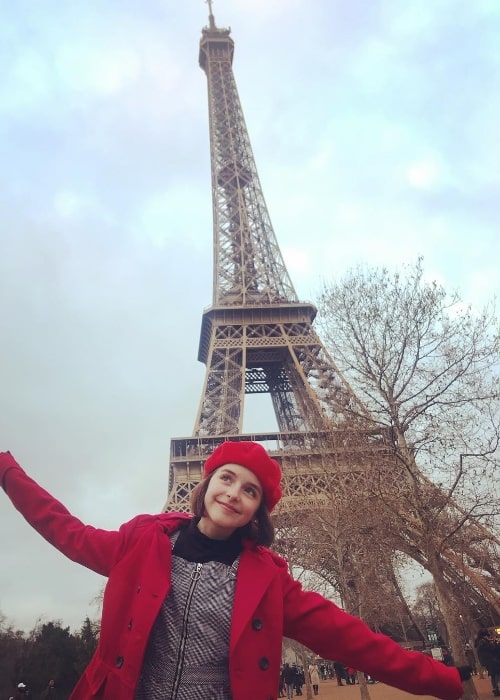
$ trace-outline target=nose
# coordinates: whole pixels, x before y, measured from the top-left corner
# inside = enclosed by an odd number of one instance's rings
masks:
[[[238,498],[239,496],[239,489],[238,485],[234,484],[230,484],[227,489],[227,490],[226,494],[229,500],[233,500]]]

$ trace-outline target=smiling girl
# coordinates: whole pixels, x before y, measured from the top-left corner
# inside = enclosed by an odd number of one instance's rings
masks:
[[[283,635],[298,641],[323,658],[336,660],[376,676],[378,680],[415,694],[455,700],[462,696],[461,679],[470,675],[467,669],[450,668],[420,653],[405,651],[389,638],[372,632],[364,623],[316,593],[304,590],[290,574],[287,563],[269,549],[275,535],[270,514],[282,496],[280,467],[259,443],[244,441],[222,443],[205,462],[203,479],[192,492],[192,516],[179,513],[141,514],[115,531],[101,530],[84,524],[26,474],[9,452],[0,454],[0,480],[12,503],[44,538],[73,560],[109,578],[104,595],[100,638],[97,651],[72,694],[71,700],[273,700],[278,694]]]

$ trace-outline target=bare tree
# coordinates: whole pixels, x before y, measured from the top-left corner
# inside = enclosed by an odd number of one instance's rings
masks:
[[[333,590],[346,611],[361,618],[375,631],[394,631],[394,622],[405,617],[411,621],[411,615],[398,582],[396,572],[396,555],[388,552],[387,546],[379,541],[378,533],[380,528],[374,526],[381,512],[370,508],[372,499],[369,494],[362,493],[356,498],[347,498],[346,493],[329,485],[332,496],[330,505],[314,510],[280,516],[275,549],[282,554],[293,564],[294,572],[307,588],[325,593],[324,585],[330,586],[330,597]],[[360,693],[362,700],[369,700],[370,696],[364,675],[359,673]],[[332,474],[325,474],[323,478],[328,479]]]
[[[436,592],[446,624],[454,657],[460,663],[465,663],[461,631],[454,604],[454,584],[466,582],[471,601],[483,596],[500,614],[499,547],[498,527],[499,505],[498,479],[500,422],[500,335],[493,302],[478,313],[463,304],[457,294],[448,295],[439,284],[424,282],[422,260],[401,274],[380,270],[354,270],[342,280],[324,287],[319,304],[323,334],[332,356],[377,425],[389,430],[397,466],[396,471],[381,463],[372,483],[377,501],[391,516],[382,534],[388,546],[402,551],[423,565],[433,576]],[[477,697],[470,687],[465,697]]]

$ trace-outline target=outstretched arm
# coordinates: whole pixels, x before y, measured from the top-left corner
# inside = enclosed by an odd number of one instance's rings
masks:
[[[101,530],[85,524],[69,512],[66,507],[29,477],[9,452],[1,452],[0,457],[0,483],[15,507],[33,528],[49,542],[70,559],[87,567],[104,576],[108,576],[112,567],[119,557],[124,544],[123,532]]]
[[[417,695],[431,695],[444,700],[458,700],[463,694],[461,674],[457,668],[447,666],[419,652],[406,651],[386,635],[374,633],[362,620],[350,615],[318,594],[303,590],[300,584],[284,571],[284,634],[306,645],[324,658],[334,659],[372,675],[379,681]]]

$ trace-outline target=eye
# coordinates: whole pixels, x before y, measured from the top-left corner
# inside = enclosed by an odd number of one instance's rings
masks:
[[[223,473],[220,475],[220,479],[223,481],[230,481],[231,479],[231,475],[227,473]]]
[[[257,491],[254,487],[250,486],[249,486],[245,488],[245,492],[247,493],[254,498],[255,498],[258,496],[258,492]]]

